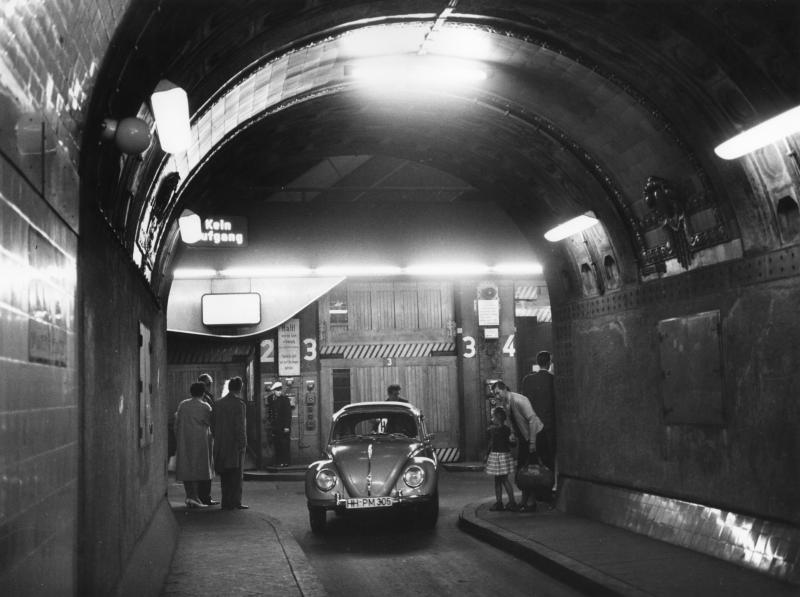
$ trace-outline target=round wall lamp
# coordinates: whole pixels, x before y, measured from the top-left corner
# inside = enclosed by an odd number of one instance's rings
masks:
[[[103,121],[101,135],[104,140],[113,140],[118,149],[123,153],[128,154],[139,154],[146,150],[150,145],[152,138],[148,124],[144,120],[134,117],[127,117],[118,121],[114,119],[108,118]]]

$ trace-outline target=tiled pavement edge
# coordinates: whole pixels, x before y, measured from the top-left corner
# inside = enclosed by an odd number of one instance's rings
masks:
[[[593,595],[608,595],[632,597],[645,597],[650,595],[596,569],[549,548],[545,545],[485,521],[478,516],[477,512],[480,507],[487,507],[494,500],[466,505],[459,517],[459,528],[523,560],[577,588]]]
[[[571,585],[592,595],[608,595],[668,597],[682,596],[715,597],[799,597],[800,587],[721,559],[587,518],[567,514],[557,509],[547,509],[541,502],[539,512],[528,514],[489,511],[494,499],[467,505],[460,515],[459,526],[465,531],[528,562]]]

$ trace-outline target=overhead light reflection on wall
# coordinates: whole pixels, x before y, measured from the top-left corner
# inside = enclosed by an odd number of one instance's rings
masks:
[[[382,89],[410,88],[446,87],[479,83],[488,77],[487,71],[467,61],[430,58],[405,59],[401,60],[392,58],[371,60],[347,66],[344,73],[351,78]]]
[[[729,160],[737,158],[794,134],[800,132],[800,105],[767,120],[762,123],[742,132],[713,149],[718,157]]]
[[[492,47],[489,34],[479,29],[457,28],[448,28],[437,31],[428,42],[428,52],[463,58],[484,60],[489,58]]]
[[[599,223],[599,220],[594,216],[593,212],[586,212],[586,213],[571,219],[547,231],[544,235],[545,239],[551,242],[556,242],[585,230]]]
[[[171,154],[182,153],[189,147],[191,136],[188,101],[187,95],[184,90],[168,80],[162,79],[157,85],[150,99],[159,139],[159,143],[163,151]]]

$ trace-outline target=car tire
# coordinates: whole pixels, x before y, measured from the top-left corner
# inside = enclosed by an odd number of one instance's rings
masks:
[[[311,529],[314,534],[320,534],[324,532],[326,526],[327,514],[325,508],[309,506],[309,520]]]
[[[419,528],[428,530],[434,528],[437,523],[439,511],[439,497],[437,492],[430,501],[420,505],[417,520]]]

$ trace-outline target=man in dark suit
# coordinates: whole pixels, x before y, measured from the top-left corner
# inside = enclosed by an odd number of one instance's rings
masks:
[[[529,397],[534,410],[544,425],[542,430],[537,434],[535,443],[536,451],[544,464],[555,473],[555,465],[557,444],[556,439],[556,428],[554,382],[554,377],[550,370],[552,362],[550,351],[541,351],[536,355],[538,370],[525,376],[522,381],[522,392]]]
[[[243,466],[247,443],[246,430],[246,406],[241,397],[243,383],[241,377],[234,377],[228,381],[228,393],[214,405],[214,458],[215,470],[221,477],[222,508],[227,510],[236,509],[245,509],[249,507],[242,504]]]
[[[209,373],[203,373],[198,377],[198,381],[203,383],[205,389],[202,399],[205,402],[212,408],[212,433],[213,431],[213,411],[215,403],[213,394],[211,391],[213,384],[213,379]],[[198,497],[201,502],[206,505],[217,505],[219,502],[211,498],[211,490],[212,480],[205,480],[203,481],[198,481]]]

